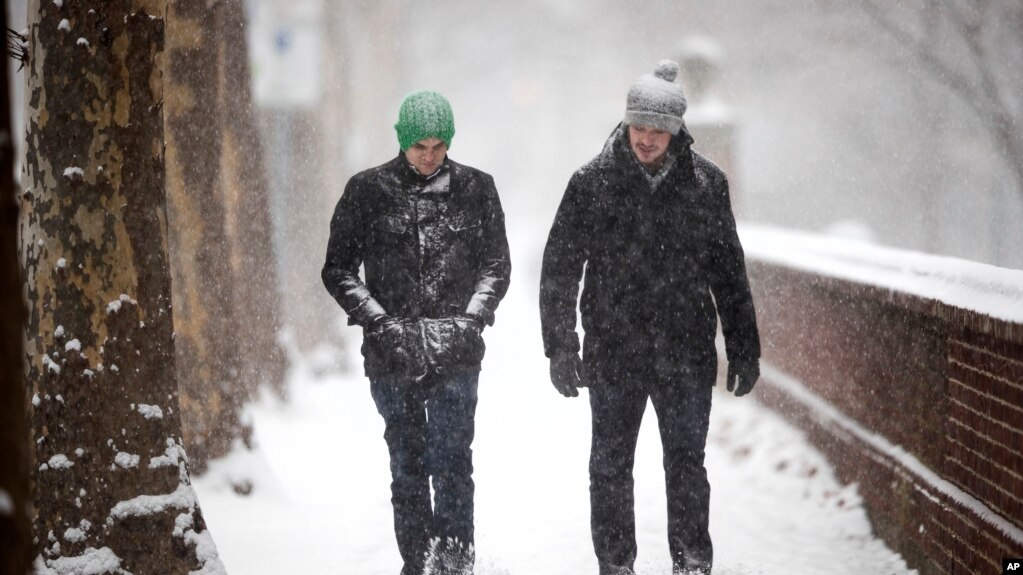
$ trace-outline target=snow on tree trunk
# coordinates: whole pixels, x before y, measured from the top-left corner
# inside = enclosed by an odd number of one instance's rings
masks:
[[[243,0],[222,0],[215,6],[220,59],[219,98],[219,117],[223,123],[221,177],[226,199],[226,227],[231,247],[231,270],[233,278],[236,317],[244,321],[244,337],[238,338],[243,377],[249,390],[267,384],[280,395],[284,394],[284,381],[287,359],[277,339],[281,323],[277,264],[272,249],[272,228],[268,182],[265,170],[263,153],[252,100]]]
[[[181,393],[182,422],[193,469],[202,472],[209,460],[228,453],[234,440],[247,434],[240,420],[240,408],[249,395],[242,383],[237,343],[249,335],[240,331],[235,320],[229,248],[225,226],[224,196],[220,187],[221,130],[217,110],[217,44],[214,15],[206,0],[176,0],[168,5],[165,102],[167,154],[167,185],[171,265],[174,281],[175,320],[174,324],[178,379]]]
[[[174,367],[170,272],[168,266],[162,106],[163,102],[164,0],[80,0],[76,2],[32,0],[29,8],[31,61],[27,71],[27,143],[20,223],[20,255],[28,305],[25,346],[28,391],[32,406],[37,551],[36,573],[224,573],[190,485],[182,441]]]
[[[7,74],[0,77],[0,315],[3,319],[0,323],[0,575],[24,575],[29,569],[31,557],[31,531],[28,515],[32,507],[29,483],[29,430],[26,415],[27,402],[25,397],[22,338],[25,315],[17,252],[17,205],[14,200],[13,159],[14,152],[9,110],[10,106]],[[6,8],[0,8],[0,30],[7,26]]]

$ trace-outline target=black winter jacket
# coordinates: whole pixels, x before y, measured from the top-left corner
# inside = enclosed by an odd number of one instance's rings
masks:
[[[367,376],[399,374],[422,375],[422,370],[452,373],[479,369],[484,351],[478,328],[494,323],[494,313],[509,284],[510,262],[503,212],[491,175],[446,159],[439,175],[430,180],[418,174],[401,154],[391,161],[351,177],[334,211],[322,279],[327,289],[349,315],[349,323],[366,327],[363,351]],[[452,349],[459,337],[470,338],[469,349]],[[465,334],[468,323],[477,323],[475,333]],[[364,265],[365,283],[359,276],[359,267]],[[381,318],[388,318],[386,329],[380,327]],[[434,185],[448,178],[445,188]],[[476,318],[476,322],[466,322],[463,317]]]
[[[668,153],[674,155],[674,165],[654,191],[630,148],[626,128],[619,124],[600,154],[572,175],[558,211],[544,252],[540,296],[542,331],[546,356],[550,357],[558,350],[577,352],[580,346],[575,330],[576,308],[580,278],[584,285],[580,306],[585,338],[584,359],[588,368],[638,370],[653,366],[659,374],[675,373],[692,362],[713,361],[716,356],[714,344],[718,313],[721,317],[728,361],[760,358],[760,346],[754,308],[728,193],[726,177],[718,167],[691,149],[692,139],[685,129],[672,139]]]

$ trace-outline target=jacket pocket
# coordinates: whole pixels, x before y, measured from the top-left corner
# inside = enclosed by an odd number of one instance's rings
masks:
[[[483,249],[484,237],[483,232],[484,228],[482,216],[470,212],[459,212],[452,215],[443,223],[442,232],[443,237],[440,245],[435,246],[437,253],[443,253],[443,259],[453,265],[463,267],[472,270],[478,265],[480,255]]]
[[[380,216],[371,222],[371,250],[378,250],[384,253],[396,251],[404,248],[406,232],[409,226],[408,221],[400,215],[388,215]]]

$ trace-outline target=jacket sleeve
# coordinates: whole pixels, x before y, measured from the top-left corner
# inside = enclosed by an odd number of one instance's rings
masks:
[[[585,240],[592,230],[588,222],[591,218],[588,213],[589,202],[584,200],[585,188],[577,175],[572,177],[562,199],[549,234],[543,256],[540,286],[540,306],[541,324],[545,355],[550,358],[558,351],[578,352],[580,348],[579,338],[575,330],[580,282],[589,253]]]
[[[744,253],[737,234],[736,225],[730,202],[727,179],[721,174],[719,185],[715,186],[714,231],[712,242],[712,259],[710,268],[711,288],[722,324],[728,362],[759,359],[761,351],[754,306],[744,261]]]
[[[368,230],[363,204],[360,200],[360,188],[354,177],[348,183],[343,194],[338,203],[332,216],[326,258],[321,274],[322,280],[327,290],[347,313],[351,323],[366,326],[386,314],[386,310],[375,300],[367,287],[359,276],[359,269],[364,259],[367,229]]]
[[[509,247],[506,234],[504,213],[493,180],[490,176],[486,176],[484,186],[487,208],[483,232],[484,236],[483,253],[477,275],[473,294],[464,312],[479,318],[487,325],[493,325],[495,318],[495,310],[507,291],[510,280],[511,267]]]

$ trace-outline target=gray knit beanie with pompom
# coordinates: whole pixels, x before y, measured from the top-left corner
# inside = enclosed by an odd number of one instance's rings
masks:
[[[627,125],[647,126],[666,131],[674,135],[678,134],[683,125],[683,116],[687,108],[687,102],[683,94],[682,87],[674,82],[679,70],[679,64],[670,60],[660,60],[652,74],[645,74],[634,84],[630,87],[627,97],[627,104],[623,122]]]

